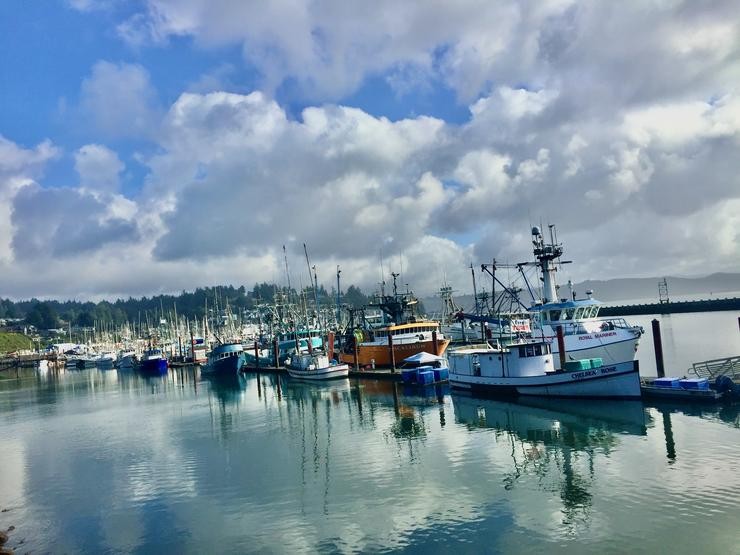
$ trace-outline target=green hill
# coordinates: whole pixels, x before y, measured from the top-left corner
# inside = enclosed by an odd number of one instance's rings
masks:
[[[16,351],[23,349],[29,349],[32,342],[30,338],[22,334],[6,332],[0,332],[0,354]]]

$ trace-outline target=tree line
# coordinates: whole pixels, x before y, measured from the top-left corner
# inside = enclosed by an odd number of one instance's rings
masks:
[[[158,319],[177,312],[178,316],[191,320],[204,318],[207,305],[211,309],[217,305],[221,308],[228,306],[235,313],[253,310],[262,304],[273,304],[276,297],[296,300],[303,294],[313,303],[313,290],[305,289],[301,292],[265,282],[257,283],[248,292],[244,286],[236,287],[229,285],[198,288],[191,292],[184,291],[177,295],[166,294],[149,297],[121,299],[115,301],[85,302],[73,300],[62,301],[33,299],[14,302],[8,299],[0,299],[0,319],[23,319],[25,323],[41,329],[52,329],[67,325],[85,327],[110,325],[119,326],[129,322],[144,322],[148,319],[153,322]],[[340,295],[342,304],[359,308],[368,304],[368,297],[357,286],[351,285]],[[318,288],[317,295],[322,306],[334,306],[336,302],[336,289],[327,291],[323,285]]]

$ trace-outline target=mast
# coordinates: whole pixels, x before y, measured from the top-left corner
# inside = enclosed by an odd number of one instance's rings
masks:
[[[337,265],[337,270],[336,274],[337,280],[336,306],[336,313],[337,329],[339,329],[341,316],[340,301],[340,275],[341,271],[339,265]]]
[[[470,266],[471,270],[472,279],[474,296],[475,309],[475,313],[476,315],[480,315],[479,310],[479,305],[477,292],[475,276],[473,264],[472,266],[472,262]]]
[[[316,267],[315,265],[312,267],[310,263],[306,245],[304,242],[303,246],[309,273],[309,280],[312,282],[315,304],[318,324],[321,328],[321,320],[320,316],[319,307],[317,285]],[[313,268],[313,279],[312,280],[311,272]]]
[[[550,231],[551,241],[548,245],[545,241],[539,227],[532,227],[532,233],[535,258],[542,274],[543,283],[542,290],[542,299],[543,303],[554,302],[558,301],[555,278],[556,266],[554,261],[559,258],[563,252],[563,248],[561,244],[556,244],[554,239],[553,230],[554,226],[550,225]]]

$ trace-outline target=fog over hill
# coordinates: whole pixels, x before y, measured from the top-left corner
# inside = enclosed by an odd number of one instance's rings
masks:
[[[659,298],[658,285],[664,277],[649,277],[647,278],[622,278],[607,280],[588,280],[574,284],[574,289],[578,298],[585,297],[586,290],[593,290],[593,297],[603,302],[612,304],[635,301],[650,302],[657,302]],[[686,297],[729,297],[740,296],[740,273],[715,273],[704,277],[688,278],[666,276],[669,298],[680,300]],[[474,305],[472,294],[455,295],[455,302],[465,310],[471,310]],[[428,311],[437,312],[441,310],[441,301],[439,296],[422,299]],[[561,297],[567,297],[567,287],[561,288]],[[526,305],[529,297],[523,292],[522,300]],[[484,287],[490,288],[490,281],[486,281]]]

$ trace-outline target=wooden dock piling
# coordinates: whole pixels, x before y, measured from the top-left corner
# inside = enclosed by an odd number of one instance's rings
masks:
[[[657,319],[653,319],[651,323],[652,327],[653,340],[654,344],[655,356],[657,372],[657,377],[665,377],[664,360],[663,356],[662,343],[660,328],[660,323]]]
[[[394,351],[393,346],[393,337],[390,330],[388,333],[388,344],[391,366],[391,372],[394,373],[396,369],[396,364]]]
[[[559,352],[560,368],[563,372],[565,370],[565,366],[566,358],[563,328],[561,324],[556,327],[557,341]]]

